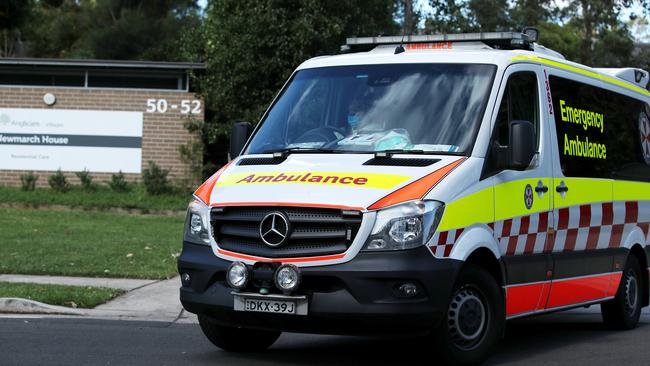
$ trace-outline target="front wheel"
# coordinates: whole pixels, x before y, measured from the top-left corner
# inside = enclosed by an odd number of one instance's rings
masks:
[[[448,363],[465,365],[478,364],[486,360],[502,336],[505,321],[503,297],[497,282],[491,274],[482,268],[471,265],[462,270],[453,291],[444,320],[436,332],[436,343],[440,353]]]
[[[638,260],[634,255],[629,255],[615,298],[607,302],[601,304],[601,311],[604,322],[609,328],[626,330],[635,328],[637,326],[640,316],[642,304],[642,290],[641,267]]]
[[[268,348],[278,339],[281,334],[279,331],[271,331],[247,329],[223,326],[216,323],[209,317],[204,315],[198,315],[199,324],[205,336],[216,346],[226,351],[237,352],[249,352],[260,351]]]

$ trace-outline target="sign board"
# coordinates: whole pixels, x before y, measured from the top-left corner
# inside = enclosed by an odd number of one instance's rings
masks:
[[[20,170],[51,171],[59,169],[66,171],[81,171],[86,169],[92,172],[108,172],[141,173],[141,165],[143,118],[143,112],[51,109],[22,109],[0,108],[0,170]]]

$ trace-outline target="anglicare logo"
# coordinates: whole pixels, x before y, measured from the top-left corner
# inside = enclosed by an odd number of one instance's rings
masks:
[[[10,123],[11,121],[11,119],[9,115],[4,113],[1,113],[0,116],[0,125],[6,125]]]

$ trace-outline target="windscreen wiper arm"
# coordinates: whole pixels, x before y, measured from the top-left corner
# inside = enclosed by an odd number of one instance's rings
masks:
[[[263,153],[271,154],[275,157],[285,157],[291,154],[296,153],[336,153],[339,151],[329,149],[315,148],[305,148],[296,147],[292,148],[288,148],[277,150],[267,151]]]

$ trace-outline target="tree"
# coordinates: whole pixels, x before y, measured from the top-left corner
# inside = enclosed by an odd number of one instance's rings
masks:
[[[23,56],[24,48],[22,42],[20,28],[28,17],[30,13],[30,9],[32,4],[31,0],[4,0],[0,2],[0,29],[2,38],[0,48],[0,57]]]
[[[36,57],[94,58],[103,59],[133,59],[175,61],[179,59],[180,34],[186,29],[199,26],[197,0],[50,0],[36,2],[26,38],[29,42],[29,55]]]

